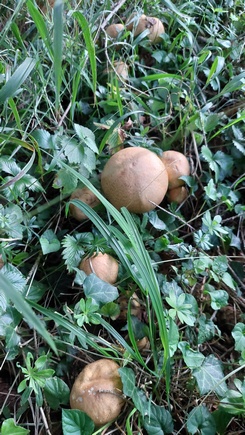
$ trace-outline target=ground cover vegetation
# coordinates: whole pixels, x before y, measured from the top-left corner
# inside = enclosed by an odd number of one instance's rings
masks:
[[[0,386],[1,434],[159,434],[244,434],[245,394],[244,250],[245,86],[245,60],[244,43],[245,13],[243,0],[155,0],[131,1],[69,0],[52,2],[35,0],[2,1],[0,5],[0,166],[1,170],[0,215],[0,308],[1,363]],[[135,214],[124,207],[118,210],[106,199],[101,188],[101,174],[110,157],[128,147],[140,147],[161,156],[164,151],[175,150],[185,155],[190,165],[190,174],[182,177],[183,197],[166,195],[159,205],[153,204],[147,212]],[[95,399],[104,404],[106,419],[101,426],[96,419],[76,408],[79,399],[72,395],[75,409],[71,409],[69,398],[76,377],[88,364],[104,359],[108,366],[92,375],[98,383]],[[156,37],[153,30],[158,18],[166,30]],[[142,14],[148,17],[146,26],[137,31]],[[118,412],[110,409],[113,393],[118,404]],[[92,380],[85,372],[80,379],[86,384]],[[84,393],[90,399],[91,383]],[[85,409],[97,409],[92,402]],[[109,363],[114,368],[108,375]]]

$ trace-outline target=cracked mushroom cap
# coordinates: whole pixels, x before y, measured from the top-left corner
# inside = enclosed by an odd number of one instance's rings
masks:
[[[101,184],[103,192],[106,198],[118,209],[125,206],[130,212],[139,213],[143,213],[151,210],[155,208],[155,204],[159,205],[165,196],[168,186],[168,177],[165,166],[159,157],[153,152],[147,149],[139,147],[130,147],[119,151],[108,160],[101,174]]]
[[[101,426],[117,418],[125,401],[122,394],[122,381],[118,369],[120,368],[118,364],[112,360],[108,359],[101,359],[89,364],[80,372],[75,381],[71,390],[70,399],[70,403],[71,409],[78,409],[86,413],[94,422],[96,426]]]

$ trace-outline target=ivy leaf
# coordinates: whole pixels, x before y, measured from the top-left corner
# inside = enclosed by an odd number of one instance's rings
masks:
[[[183,356],[184,361],[188,368],[192,369],[197,368],[201,366],[205,358],[205,357],[201,352],[191,349],[189,343],[187,342],[179,342],[178,347],[181,351]]]
[[[214,323],[212,320],[205,318],[207,317],[203,314],[199,317],[198,324],[199,322],[198,335],[198,344],[201,344],[207,341],[212,339],[217,333],[220,335],[220,332],[218,328]]]
[[[99,278],[93,273],[89,275],[88,275],[84,281],[83,285],[83,289],[86,296],[91,298],[97,303],[106,303],[111,302],[118,298],[118,291],[116,287],[104,281]]]
[[[223,380],[224,376],[222,369],[221,362],[213,355],[208,355],[204,360],[201,366],[193,370],[193,375],[196,380],[201,394],[205,394],[211,391],[216,392],[218,396],[223,396],[227,390],[226,384]]]
[[[60,248],[60,243],[56,235],[53,231],[54,230],[49,229],[44,232],[40,238],[40,242],[43,254],[45,255],[53,252],[57,252]]]
[[[235,341],[235,350],[239,351],[243,351],[245,348],[245,324],[240,322],[238,323],[237,323],[232,331],[232,335]]]
[[[52,409],[57,410],[60,405],[63,404],[67,404],[69,400],[70,391],[68,386],[67,385],[62,379],[55,377],[48,379],[47,380],[44,387],[44,393],[47,401],[49,405]]]
[[[123,368],[121,368],[118,370],[120,374],[123,385],[123,392],[126,396],[131,397],[132,397],[136,388],[135,383],[136,382],[135,377],[134,371],[132,369],[125,367]]]
[[[144,421],[144,426],[147,431],[148,435],[161,435],[168,434],[173,432],[173,423],[172,418],[170,412],[165,409],[164,407],[158,406],[152,403],[150,407],[150,411],[149,415],[145,416]]]
[[[206,406],[202,405],[197,407],[196,407],[189,413],[187,421],[187,429],[189,433],[193,435],[197,433],[203,435],[215,435],[216,433],[216,426],[214,417],[212,415],[206,407]]]
[[[14,419],[10,418],[3,421],[1,428],[1,435],[27,435],[31,432],[30,431],[18,425],[16,425]]]
[[[94,431],[94,424],[92,420],[84,413],[78,410],[76,410],[62,409],[62,423],[63,435],[92,435]]]

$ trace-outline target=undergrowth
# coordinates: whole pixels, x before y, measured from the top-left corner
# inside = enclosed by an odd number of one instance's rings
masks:
[[[0,311],[1,358],[0,393],[1,434],[126,434],[243,434],[245,409],[244,234],[245,101],[244,42],[245,11],[243,0],[199,1],[168,0],[121,2],[93,0],[48,1],[20,0],[16,3],[6,0],[1,3],[0,68],[0,166],[1,170],[0,205]],[[181,205],[164,201],[152,211],[137,216],[123,207],[119,212],[107,201],[100,189],[100,173],[111,155],[125,146],[141,146],[159,154],[171,148],[184,153],[191,164],[191,175],[184,177],[189,196]],[[117,420],[97,430],[82,412],[69,409],[69,394],[76,375],[89,363],[100,358],[113,358],[120,366],[125,405]],[[146,33],[134,37],[130,30],[121,31],[115,44],[104,31],[110,23],[124,23],[132,13],[158,17],[166,29],[158,44],[150,45]],[[78,268],[83,257],[99,252],[110,254],[119,261],[118,282],[113,286],[101,280],[94,274],[87,276]],[[95,210],[78,200],[68,201],[72,191],[86,185],[100,199],[100,206]],[[68,210],[71,202],[83,211],[89,219],[77,223]],[[127,64],[128,77],[120,75],[115,66],[116,60]]]

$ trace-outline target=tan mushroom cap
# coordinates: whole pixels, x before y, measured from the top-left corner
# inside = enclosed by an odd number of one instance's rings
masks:
[[[165,196],[168,186],[168,176],[164,165],[160,158],[153,152],[147,149],[139,147],[132,147],[121,150],[112,156],[107,162],[101,174],[101,184],[103,192],[106,198],[118,209],[124,206],[131,212],[138,213],[143,213],[151,210],[155,208],[155,204],[159,205]]]
[[[117,38],[119,34],[125,27],[124,25],[120,23],[115,23],[117,24],[112,24],[107,27],[106,30],[107,35],[112,38],[115,39]]]
[[[180,186],[173,189],[169,190],[167,194],[167,198],[169,202],[176,202],[177,204],[181,204],[188,196],[188,192],[185,186]]]
[[[112,360],[108,359],[101,359],[89,364],[83,369],[77,377],[73,385],[70,396],[70,405],[72,409],[78,409],[86,413],[94,422],[96,426],[101,426],[117,418],[121,411],[124,401],[122,394],[122,382],[118,370],[120,368],[118,364]]]
[[[97,277],[108,283],[113,284],[116,282],[119,268],[117,260],[108,254],[99,252],[98,254],[94,254],[93,256],[84,258],[79,265],[79,269],[84,271],[88,275],[95,273]]]
[[[161,159],[165,166],[168,174],[169,184],[169,190],[176,188],[185,184],[183,180],[178,177],[185,176],[190,176],[190,166],[188,160],[185,155],[177,151],[170,150],[164,152],[161,157]]]
[[[82,188],[79,188],[74,191],[70,196],[70,200],[74,199],[78,199],[90,206],[92,208],[93,208],[100,204],[99,200],[91,190],[86,187]],[[87,216],[77,207],[73,204],[70,204],[69,207],[70,213],[76,220],[81,221],[87,219]]]
[[[165,29],[163,24],[158,18],[154,17],[149,17],[145,15],[142,15],[139,19],[138,23],[134,31],[134,36],[138,36],[138,35],[146,30],[148,30],[149,31],[148,38],[152,44],[153,44],[157,43],[161,41],[161,39],[160,35],[164,33]]]

